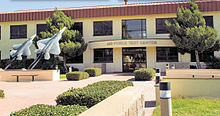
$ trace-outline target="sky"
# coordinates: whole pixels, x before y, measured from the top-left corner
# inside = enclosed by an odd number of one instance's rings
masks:
[[[109,5],[122,4],[124,4],[123,0],[2,0],[0,6],[0,12],[5,11],[10,11],[25,10],[40,9],[57,8],[67,8],[74,7],[91,6]],[[174,1],[178,1],[176,0],[128,0],[128,4],[135,3],[144,3],[149,2]],[[181,0],[177,0],[179,1]]]

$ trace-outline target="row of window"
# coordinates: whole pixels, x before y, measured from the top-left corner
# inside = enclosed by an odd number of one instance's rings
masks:
[[[11,25],[10,28],[10,39],[20,39],[27,38],[27,25]],[[46,31],[47,27],[47,25],[45,24],[37,24],[36,27],[37,27],[36,31],[37,29],[37,34],[40,34],[40,32]],[[75,30],[79,30],[82,35],[82,29],[83,25],[82,27],[82,22],[78,22],[80,23],[74,23],[73,29]],[[0,27],[0,40],[1,38],[1,25]]]
[[[157,47],[156,50],[156,61],[159,62],[178,62],[178,53],[177,48],[173,47]],[[94,63],[113,63],[113,49],[111,48],[105,48],[101,49],[94,49]],[[199,54],[200,60],[202,62],[204,62],[208,56],[214,56],[214,52],[203,52],[205,53],[200,54],[202,53]],[[194,52],[192,52],[191,55],[191,62],[195,62],[196,61]]]
[[[122,39],[134,39],[147,38],[146,27],[146,19],[130,19],[128,20],[122,20]],[[97,21],[93,22],[93,35],[96,36],[104,36],[113,35],[113,28],[112,21]],[[27,25],[11,25],[10,28],[10,39],[14,39],[27,38]],[[168,20],[172,22],[174,18],[157,18],[156,21],[156,34],[167,34],[168,32],[166,27],[165,20]],[[83,36],[83,23],[81,22],[75,22],[73,28],[74,30],[78,30]],[[204,16],[206,23],[206,25],[212,27],[214,26],[213,21],[213,16]],[[43,31],[46,31],[47,25],[45,24],[37,24],[37,34],[38,34]],[[1,25],[0,27],[0,39],[1,37]]]
[[[128,20],[122,20],[122,39],[133,39],[147,38],[146,27],[146,19],[130,19]],[[113,28],[112,21],[95,21],[93,25],[94,33],[93,35],[96,36],[104,36],[113,35]],[[168,20],[172,22],[174,21],[172,20],[176,18],[157,18],[156,21],[156,34],[168,34],[168,31],[166,27],[165,21]],[[213,16],[204,16],[205,21],[207,26],[214,27],[213,20]]]
[[[156,61],[159,62],[178,62],[178,55],[177,48],[173,47],[157,47],[156,50]],[[100,49],[94,49],[94,63],[113,63],[113,48],[102,48]],[[209,56],[214,56],[214,52],[204,52],[199,54],[200,62],[202,62],[206,61]],[[74,57],[67,59],[67,63],[83,63],[83,55],[79,55],[81,56]],[[196,62],[195,54],[193,51],[191,54],[191,62]],[[1,58],[1,50],[0,52],[0,60]],[[126,53],[125,49],[123,52]],[[135,51],[136,53],[140,51]],[[133,52],[131,51],[130,51],[128,52]],[[145,59],[146,61],[146,58]]]

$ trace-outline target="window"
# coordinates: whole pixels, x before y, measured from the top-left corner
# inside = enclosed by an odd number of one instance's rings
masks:
[[[81,22],[75,22],[73,28],[73,30],[78,30],[81,34],[83,37],[83,23]]]
[[[14,25],[10,26],[10,38],[13,39],[27,38],[27,25]]]
[[[37,24],[37,35],[41,34],[39,33],[41,32],[45,32],[47,28],[47,24]]]
[[[156,21],[156,34],[168,34],[169,33],[166,26],[165,21],[167,20],[171,22],[172,23],[175,21],[172,19],[176,19],[174,18],[157,18]]]
[[[113,63],[113,49],[111,48],[107,48],[103,49],[94,49],[94,63]]]
[[[138,39],[145,38],[147,37],[146,30],[146,20],[144,19],[134,19],[130,20],[122,20],[122,38],[125,39]]]
[[[66,62],[69,63],[83,63],[83,53],[82,55],[74,57],[68,58]]]
[[[156,48],[157,54],[157,62],[178,62],[178,55],[177,48],[173,47],[158,47]]]
[[[212,27],[214,27],[213,20],[213,16],[204,16],[205,22],[206,20],[206,25]]]
[[[200,62],[204,62],[209,58],[211,57],[209,56],[213,56],[214,58],[214,52],[204,51],[203,53],[199,53],[199,58]],[[193,50],[191,53],[191,62],[196,62],[195,52]]]
[[[93,23],[94,31],[94,36],[101,36],[112,35],[112,21],[97,21]]]
[[[156,34],[168,34],[169,33],[166,26],[165,21],[167,20],[171,22],[172,23],[174,23],[174,20],[172,20],[176,18],[157,18],[156,21]],[[206,20],[206,25],[212,27],[214,26],[213,21],[213,16],[204,16],[205,22]]]

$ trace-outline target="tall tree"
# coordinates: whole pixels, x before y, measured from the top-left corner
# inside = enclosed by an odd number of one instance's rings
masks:
[[[65,26],[67,28],[63,34],[62,33],[62,37],[60,41],[61,54],[60,54],[63,58],[63,63],[66,73],[67,71],[66,59],[69,57],[76,57],[82,55],[85,50],[86,50],[87,46],[87,44],[82,37],[82,35],[77,30],[73,30],[74,20],[66,15],[61,11],[57,9],[55,9],[53,16],[54,17],[48,17],[46,20],[47,28],[45,32],[40,32],[40,34],[36,37],[35,42],[35,46],[37,47],[36,43],[39,40],[52,37],[55,34],[61,29]]]
[[[181,7],[177,9],[177,14],[176,12],[177,17],[178,18],[174,19],[174,23],[168,22],[170,21],[165,21],[168,30],[170,34],[170,37],[173,41],[181,54],[190,53],[193,51],[195,52],[197,68],[201,69],[201,66],[199,58],[199,53],[204,53],[202,52],[212,50],[214,51],[219,50],[219,46],[220,40],[217,36],[217,30],[211,27],[207,26],[202,14],[199,10],[198,5],[192,0],[190,3],[190,8],[185,8]]]

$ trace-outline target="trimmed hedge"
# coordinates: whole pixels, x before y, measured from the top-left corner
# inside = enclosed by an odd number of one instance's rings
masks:
[[[0,98],[5,98],[4,90],[0,90]]]
[[[51,105],[37,104],[39,105],[34,105],[24,109],[20,110],[16,112],[13,112],[9,115],[12,116],[76,116],[83,112],[84,111],[88,109],[86,106],[72,105],[71,107],[70,105],[64,106],[60,105],[56,106]]]
[[[73,89],[71,89],[59,95],[56,100],[58,106],[59,105],[77,105],[77,104],[82,106],[86,106],[89,108],[105,99],[110,96],[124,88],[128,86],[133,86],[133,83],[128,81],[101,81],[87,86],[83,88]]]
[[[87,72],[91,78],[92,77],[100,76],[102,73],[100,68],[87,68],[86,67],[85,72]]]
[[[85,72],[76,71],[74,72],[70,72],[66,74],[67,81],[68,80],[77,80],[88,79],[89,78],[89,74]]]
[[[143,69],[135,70],[134,73],[136,82],[137,81],[149,81],[153,79],[156,75],[156,71],[152,68],[141,68]]]

